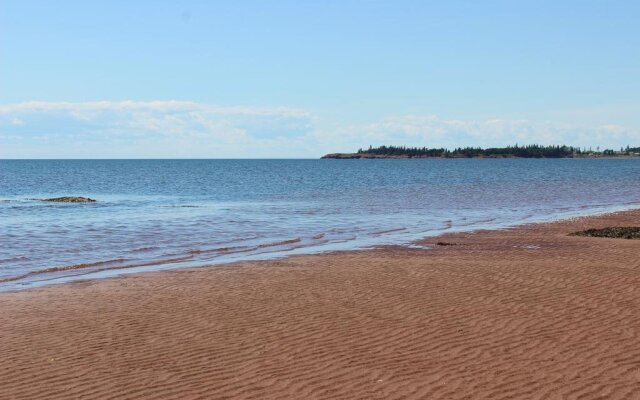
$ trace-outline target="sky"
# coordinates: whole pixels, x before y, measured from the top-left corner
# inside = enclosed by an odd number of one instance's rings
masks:
[[[68,1],[0,0],[0,158],[314,158],[330,152],[346,152],[381,144],[437,147],[490,146],[537,143],[616,148],[627,145],[640,146],[640,1],[405,1],[330,1],[228,1],[152,0]]]

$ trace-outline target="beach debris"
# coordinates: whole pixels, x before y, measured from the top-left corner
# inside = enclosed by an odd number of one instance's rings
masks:
[[[436,245],[441,246],[455,246],[459,245],[459,243],[447,242],[440,241],[436,243]]]
[[[600,237],[607,238],[637,239],[640,239],[640,227],[607,227],[600,229],[588,229],[583,231],[575,232],[568,235],[570,236]]]
[[[89,198],[85,197],[69,196],[64,196],[66,197],[49,198],[45,199],[40,199],[40,201],[49,202],[75,203],[85,203],[96,202],[96,200],[94,199]]]

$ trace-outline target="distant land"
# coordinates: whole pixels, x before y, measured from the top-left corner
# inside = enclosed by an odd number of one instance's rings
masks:
[[[323,155],[322,159],[395,159],[418,158],[587,158],[610,157],[640,157],[640,147],[628,147],[617,150],[609,149],[604,150],[561,145],[552,145],[548,146],[534,145],[521,146],[517,145],[512,146],[491,148],[469,147],[460,147],[453,150],[442,148],[391,146],[370,147],[365,150],[361,148],[356,153],[334,153]]]

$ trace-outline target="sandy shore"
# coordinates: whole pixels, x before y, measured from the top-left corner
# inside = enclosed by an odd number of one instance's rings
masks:
[[[613,225],[640,225],[640,210],[616,214],[513,229],[452,235],[425,241],[433,250],[392,247],[378,250],[295,257],[279,261],[246,263],[229,266],[132,275],[120,278],[74,283],[21,292],[0,294],[0,399],[268,399],[640,399],[640,241],[566,236],[576,230]],[[457,245],[434,246],[438,240]]]

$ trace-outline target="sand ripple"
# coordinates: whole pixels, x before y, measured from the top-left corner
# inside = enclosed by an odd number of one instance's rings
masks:
[[[566,236],[571,231],[604,226],[640,224],[639,210],[620,214],[547,225],[534,225],[508,231],[450,235],[422,243],[430,249],[391,247],[378,250],[295,257],[280,261],[144,274],[116,279],[76,283],[16,293],[0,293],[0,399],[14,399],[488,399],[640,399],[640,241]],[[434,246],[437,241],[455,242],[457,246]]]

